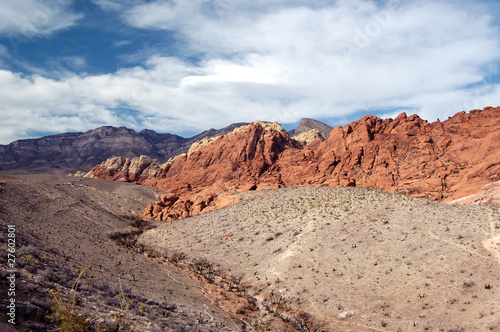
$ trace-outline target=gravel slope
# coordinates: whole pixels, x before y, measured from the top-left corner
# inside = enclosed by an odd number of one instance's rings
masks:
[[[78,273],[86,267],[91,267],[82,277],[78,295],[81,299],[79,309],[90,320],[93,327],[99,324],[112,328],[121,316],[124,321],[121,326],[137,331],[234,331],[240,329],[230,316],[220,309],[205,295],[202,284],[177,270],[158,264],[150,258],[121,246],[110,239],[110,235],[130,230],[131,221],[123,217],[140,210],[160,192],[154,189],[137,185],[90,179],[79,180],[75,178],[51,175],[12,177],[0,176],[0,243],[2,247],[1,264],[6,267],[6,225],[15,224],[17,245],[16,258],[16,267],[19,271],[16,279],[17,328],[22,331],[44,331],[55,326],[46,317],[51,304],[49,291],[59,289],[66,293],[77,279]],[[0,288],[2,310],[0,322],[6,322],[7,287],[6,274],[2,268]]]
[[[500,214],[498,206],[465,206],[442,203],[360,188],[287,188],[276,190],[262,191],[261,195],[223,209],[187,219],[166,223],[141,235],[139,241],[143,244],[165,253],[182,252],[189,258],[204,258],[229,273],[242,276],[242,280],[265,296],[271,296],[308,312],[336,327],[346,322],[365,324],[381,330],[418,331],[500,331],[500,266],[494,255],[483,246],[483,241],[500,236]]]

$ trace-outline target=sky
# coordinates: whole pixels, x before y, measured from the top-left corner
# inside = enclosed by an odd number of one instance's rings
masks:
[[[346,124],[368,114],[394,118],[398,113],[417,114],[428,121],[443,120],[460,111],[500,105],[500,3],[496,0],[379,0],[162,0],[150,1],[128,0],[17,0],[0,2],[0,144],[64,132],[82,132],[105,125],[124,126],[138,131],[147,128],[162,133],[173,133],[188,137],[210,128],[221,128],[235,122],[278,121],[288,129],[295,128],[302,117],[313,118],[334,126]]]

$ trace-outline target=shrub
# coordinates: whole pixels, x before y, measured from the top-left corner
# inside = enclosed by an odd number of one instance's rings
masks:
[[[81,278],[88,268],[81,271],[77,279],[70,290],[68,294],[64,294],[62,290],[59,286],[57,288],[50,291],[50,295],[53,301],[53,305],[49,308],[51,312],[48,316],[52,321],[58,323],[59,327],[52,331],[65,331],[72,332],[89,331],[91,327],[84,316],[78,308],[77,303],[79,299],[77,297],[77,289]]]
[[[182,252],[181,252],[174,250],[171,255],[171,257],[172,261],[177,262],[185,259],[186,257],[186,255]]]
[[[20,249],[19,247],[19,252],[20,252],[26,255],[30,254],[31,255],[36,258],[38,258],[40,257],[40,253],[38,249],[34,246],[30,244],[31,245],[23,246]]]

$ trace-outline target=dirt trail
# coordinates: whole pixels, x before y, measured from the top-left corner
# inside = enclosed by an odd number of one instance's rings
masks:
[[[488,239],[482,242],[485,249],[492,253],[492,254],[495,258],[495,261],[500,263],[500,235],[493,238]]]
[[[486,250],[487,250],[492,254],[495,259],[496,262],[500,262],[500,235],[497,230],[500,226],[500,220],[495,219],[493,212],[494,211],[490,211],[489,216],[490,220],[490,233],[494,237],[484,240],[482,243]]]

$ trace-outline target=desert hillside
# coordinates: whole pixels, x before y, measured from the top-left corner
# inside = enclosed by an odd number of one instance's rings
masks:
[[[339,320],[360,323],[386,331],[500,331],[500,210],[498,206],[471,206],[455,205],[362,188],[285,188],[276,190],[263,190],[258,196],[214,212],[163,224],[142,234],[139,239],[140,243],[166,254],[179,251],[190,259],[205,259],[222,270],[241,277],[244,282],[272,301],[300,308],[325,322],[324,331],[334,331]]]
[[[148,331],[250,331],[254,330],[291,331],[500,331],[499,307],[500,273],[500,211],[497,205],[455,205],[362,188],[313,188],[297,187],[236,193],[241,202],[209,213],[167,223],[133,217],[149,202],[165,193],[155,189],[128,183],[58,176],[26,176],[0,177],[0,223],[5,230],[10,223],[16,225],[16,278],[17,328],[22,331],[44,331],[57,327],[57,321],[49,319],[69,305],[73,313],[72,324],[80,316],[85,330],[113,331],[117,329]],[[2,271],[1,292],[7,293],[6,271]],[[6,247],[7,239],[3,233],[0,242]],[[2,306],[6,305],[7,297],[2,297]]]
[[[192,145],[188,153],[180,155],[163,164],[145,157],[137,158],[132,160],[118,157],[110,159],[95,167],[87,176],[118,181],[128,181],[158,188],[170,194],[146,209],[145,215],[161,220],[172,220],[205,212],[239,201],[231,192],[297,186],[326,187],[350,186],[371,188],[442,201],[449,201],[471,195],[484,185],[499,180],[500,168],[500,108],[487,107],[482,110],[473,110],[468,113],[461,112],[446,120],[430,123],[414,115],[408,116],[403,113],[394,119],[381,119],[374,116],[367,116],[343,127],[335,127],[325,141],[318,139],[304,143],[294,139],[277,123],[272,124],[259,122],[237,128],[231,133],[213,138],[206,138]]]
[[[157,190],[137,185],[87,179],[79,181],[70,177],[36,175],[19,177],[0,177],[0,225],[5,231],[8,224],[16,226],[16,293],[16,328],[20,331],[47,331],[58,326],[48,318],[57,301],[50,297],[50,291],[62,290],[58,299],[65,299],[64,304],[69,304],[72,297],[70,289],[77,282],[79,273],[83,271],[76,296],[78,304],[73,307],[75,314],[71,320],[74,330],[79,326],[87,331],[129,331],[234,331],[239,329],[240,323],[218,307],[213,300],[207,297],[201,283],[178,270],[160,264],[136,251],[130,250],[116,243],[116,239],[138,231],[130,217],[157,194]],[[7,272],[2,269],[0,286],[2,313],[0,322],[7,322],[5,308],[9,299],[6,295],[8,291]],[[3,247],[7,246],[6,232],[2,231],[0,238]],[[80,314],[85,324],[75,325]],[[7,264],[7,254],[2,256],[2,265]]]
[[[15,249],[16,329],[20,331],[45,331],[49,330],[74,331],[254,331],[262,330],[281,331],[310,331],[324,326],[322,320],[307,312],[277,306],[249,284],[242,283],[239,275],[221,269],[202,257],[186,257],[181,251],[171,250],[166,253],[148,249],[136,241],[138,236],[162,223],[141,220],[138,215],[144,205],[162,192],[155,189],[133,184],[94,179],[76,179],[64,175],[37,175],[0,176],[0,224],[5,231],[9,225],[15,225],[16,243]],[[353,321],[337,321],[335,331],[379,331]],[[2,296],[0,302],[3,308],[0,320],[0,331],[8,327],[6,309],[10,297]],[[0,291],[7,295],[9,287],[8,273],[5,268],[1,272]],[[0,235],[0,243],[6,249],[8,237],[6,231]],[[3,255],[0,262],[7,265],[7,256]]]

